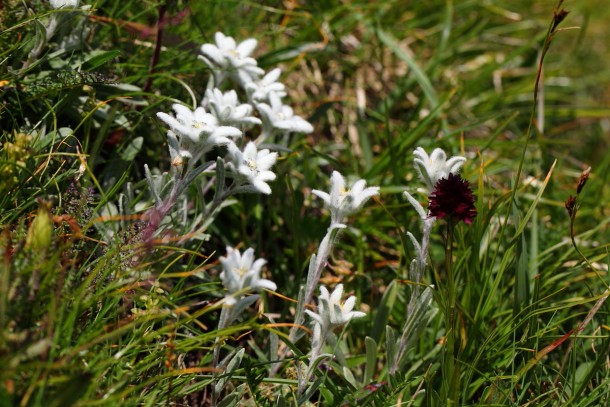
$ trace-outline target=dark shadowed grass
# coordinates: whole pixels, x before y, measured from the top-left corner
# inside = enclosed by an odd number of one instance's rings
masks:
[[[607,13],[601,2],[564,2],[569,12],[550,42],[536,104],[532,92],[555,3],[463,1],[417,2],[264,2],[178,2],[97,1],[78,29],[88,30],[86,48],[56,56],[52,45],[31,64],[25,65],[36,38],[37,21],[50,12],[44,2],[4,2],[0,24],[1,213],[0,333],[0,405],[208,405],[218,381],[231,378],[219,393],[220,405],[298,405],[296,360],[309,352],[309,340],[287,343],[298,290],[306,274],[308,261],[326,230],[328,214],[310,189],[326,189],[332,169],[382,187],[380,197],[355,215],[339,240],[321,280],[328,286],[343,283],[369,317],[352,321],[343,333],[349,373],[338,360],[327,360],[316,375],[319,384],[308,400],[321,405],[444,405],[443,347],[448,338],[441,311],[435,313],[408,350],[404,369],[391,376],[387,370],[387,324],[400,336],[412,289],[406,269],[414,253],[404,234],[407,230],[419,237],[419,218],[401,194],[407,190],[423,203],[427,202],[413,165],[412,151],[419,145],[429,151],[436,147],[469,159],[460,173],[473,184],[478,214],[472,225],[458,225],[454,235],[453,261],[457,287],[459,398],[455,405],[606,405],[609,398],[607,304],[595,305],[607,294],[609,198],[608,116]],[[312,135],[292,137],[276,168],[272,196],[242,195],[222,210],[206,231],[206,239],[178,240],[189,226],[174,222],[175,238],[143,245],[139,221],[149,196],[142,166],[166,172],[170,167],[164,127],[154,115],[179,101],[198,104],[210,73],[196,56],[201,43],[211,42],[216,31],[242,39],[258,38],[258,64],[268,71],[280,63],[292,106],[316,127]],[[267,259],[267,276],[278,284],[278,295],[266,294],[229,328],[217,329],[223,291],[217,262],[227,245],[240,245]],[[424,283],[442,286],[445,281],[445,231],[440,225],[434,230]],[[565,200],[575,194],[579,175],[591,165],[591,175],[579,198],[572,243]],[[102,207],[133,191],[134,198],[122,217],[100,212]],[[271,376],[274,344],[291,347],[293,354]],[[155,47],[159,9],[164,8],[163,47]],[[204,209],[194,190],[188,191],[191,216]],[[222,347],[221,370],[213,367],[213,349],[218,340]],[[437,289],[433,310],[444,300]]]

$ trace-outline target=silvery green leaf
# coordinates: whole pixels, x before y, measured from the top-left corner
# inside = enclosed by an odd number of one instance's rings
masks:
[[[168,131],[166,136],[167,138],[168,145],[168,149],[170,153],[170,158],[172,162],[179,154],[180,150],[180,146],[176,136],[174,132],[170,131]]]
[[[303,313],[304,309],[305,295],[305,286],[301,286],[299,290],[296,309],[295,322],[297,325],[301,325],[303,323],[304,317]],[[304,330],[300,329],[294,330],[295,334],[294,342],[295,342],[304,335]],[[313,260],[310,260],[310,268],[311,264],[315,263],[315,255],[316,254],[312,255]]]
[[[419,243],[412,233],[411,232],[407,232],[407,235],[410,239],[417,253],[416,259],[417,258],[421,257],[421,247]]]
[[[408,313],[401,337],[398,354],[397,367],[400,368],[403,363],[407,353],[406,351],[419,337],[423,329],[436,313],[436,309],[431,309],[430,305],[432,301],[432,287],[428,287],[419,295],[413,298],[409,304],[410,312]]]
[[[29,54],[29,58],[33,59],[37,58],[40,52],[45,45],[47,41],[47,29],[38,19],[34,19],[33,22],[35,26],[35,42],[33,47]]]
[[[269,336],[269,360],[273,361],[276,360],[278,354],[279,346],[279,336],[275,333],[270,331]]]
[[[134,191],[133,190],[133,186],[132,182],[127,181],[125,185],[125,193],[130,203],[134,201],[135,197]]]
[[[34,146],[35,149],[40,150],[45,148],[50,145],[54,145],[58,142],[62,141],[73,134],[75,132],[70,128],[66,127],[63,127],[56,130],[58,131],[51,131],[43,135],[40,132],[35,139]]]
[[[120,193],[118,199],[118,209],[119,213],[122,217],[131,214],[130,207],[130,203],[126,195],[122,193]]]
[[[278,356],[279,346],[279,336],[275,333],[273,331],[269,331],[269,353],[268,360],[272,362],[276,360]],[[268,318],[271,323],[275,323],[274,319],[270,317],[268,317]],[[272,363],[269,367],[270,371],[273,367]]]
[[[245,348],[241,348],[235,355],[228,364],[226,369],[226,373],[231,374],[238,368],[240,364],[245,352]]]
[[[225,185],[225,174],[226,176],[224,161],[221,157],[218,157],[216,163],[216,188],[213,200],[215,203],[221,200],[224,193]]]
[[[313,360],[311,361],[310,362],[307,372],[307,377],[310,377],[316,370],[321,362],[327,359],[332,359],[334,355],[327,353],[323,353],[319,355]]]
[[[414,282],[419,282],[423,271],[420,264],[419,260],[416,258],[411,261],[409,269],[409,278]],[[416,292],[419,290],[415,289],[412,291]]]
[[[223,399],[217,406],[220,407],[232,407],[237,406],[242,397],[246,387],[248,383],[243,383],[236,388]]]
[[[162,201],[160,195],[159,197],[159,192],[157,189],[156,183],[154,181],[153,177],[147,164],[145,164],[144,167],[145,176],[149,186],[151,192],[155,201],[156,205],[160,205]]]
[[[219,379],[214,388],[215,394],[219,394],[225,386],[226,384],[232,376],[234,372],[239,366],[243,358],[245,351],[244,347],[240,349],[231,359],[228,363],[224,373]]]
[[[256,343],[253,339],[251,339],[247,341],[247,342],[252,351],[254,351],[255,354],[259,361],[263,363],[269,362],[268,356]]]
[[[389,367],[391,373],[393,373],[393,368],[396,364],[397,350],[397,344],[394,330],[390,326],[386,326],[386,352],[387,364]]]
[[[259,299],[259,295],[255,294],[240,299],[232,306],[229,319],[229,325],[236,318],[243,313],[244,310]]]
[[[422,206],[409,192],[405,191],[404,194],[405,196],[417,212],[421,219],[423,220],[427,218],[425,211]]]
[[[313,395],[318,389],[323,382],[323,378],[317,378],[309,387],[305,393],[299,398],[296,405],[301,406],[306,405],[307,402]]]
[[[342,372],[344,377],[350,384],[356,388],[358,387],[357,381],[353,375],[353,374],[347,366],[343,366],[342,368]]]
[[[238,405],[239,399],[236,393],[229,393],[221,402],[216,405],[219,407],[234,407]]]
[[[186,225],[188,224],[189,212],[189,201],[188,199],[185,195],[182,199],[182,204],[180,207],[180,211],[179,216],[181,216],[182,220],[182,225]]]
[[[308,277],[312,275],[314,270],[317,263],[317,256],[315,253],[311,256],[308,269]],[[307,280],[307,283],[309,283],[309,280]]]
[[[377,342],[381,340],[384,328],[387,325],[390,313],[394,306],[398,295],[398,286],[394,279],[388,286],[377,308],[373,327],[370,336]]]
[[[183,184],[185,189],[192,181],[202,173],[214,163],[213,161],[209,161],[189,171],[185,178]]]
[[[365,368],[365,372],[362,385],[365,385],[371,382],[376,367],[377,355],[377,344],[373,338],[366,336],[365,338],[366,360]]]

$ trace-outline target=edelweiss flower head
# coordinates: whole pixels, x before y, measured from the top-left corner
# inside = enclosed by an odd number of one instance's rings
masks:
[[[308,122],[299,116],[294,114],[292,107],[282,104],[280,97],[274,92],[268,93],[271,105],[264,103],[260,103],[256,105],[263,119],[264,124],[267,128],[280,130],[286,132],[309,133],[313,132],[313,126]]]
[[[73,8],[78,7],[79,3],[79,0],[50,0],[49,2],[52,8],[57,9],[65,7],[68,8]]]
[[[448,177],[439,179],[432,193],[429,197],[429,213],[431,217],[446,218],[450,222],[464,221],[466,224],[470,224],[476,215],[475,200],[469,182],[465,180],[459,175],[450,173]]]
[[[257,45],[257,40],[250,38],[237,45],[233,38],[218,32],[215,35],[216,45],[210,44],[203,44],[201,47],[202,56],[199,57],[212,69],[218,71],[221,77],[219,81],[227,74],[236,79],[240,84],[244,85],[258,79],[265,71],[257,66],[257,61],[250,56]]]
[[[227,247],[227,257],[219,257],[223,268],[220,277],[224,286],[227,290],[227,304],[234,304],[236,301],[234,294],[247,290],[259,290],[263,288],[274,291],[278,288],[275,283],[269,280],[260,278],[261,269],[266,262],[264,259],[260,259],[254,260],[254,248],[247,249],[242,255],[238,249]]]
[[[330,332],[335,328],[344,324],[355,318],[360,318],[366,316],[365,312],[353,311],[356,300],[356,296],[351,296],[342,304],[341,299],[343,292],[343,285],[339,283],[331,295],[325,286],[320,286],[320,295],[318,299],[318,313],[308,310],[304,310],[320,327],[322,332]]]
[[[237,147],[231,146],[229,150],[232,157],[232,166],[236,171],[238,180],[243,184],[251,185],[254,189],[252,192],[259,192],[265,194],[271,194],[271,189],[267,182],[274,180],[277,176],[269,169],[275,164],[278,154],[267,149],[259,150],[254,142],[250,141],[245,147],[242,153]]]
[[[206,95],[204,100],[205,104],[209,105],[210,112],[215,116],[219,125],[238,126],[243,125],[248,127],[252,125],[261,124],[261,120],[251,115],[253,108],[250,104],[240,104],[238,100],[237,94],[234,89],[224,93],[218,89],[206,90]]]
[[[365,188],[366,184],[365,180],[361,179],[352,184],[350,191],[345,189],[345,179],[339,172],[334,171],[331,177],[331,185],[330,194],[319,190],[312,190],[313,194],[324,200],[325,204],[331,211],[331,225],[342,224],[345,217],[349,216],[359,211],[362,207],[370,198],[379,194],[379,187],[369,187]]]
[[[420,177],[426,184],[428,191],[431,193],[439,179],[443,178],[447,178],[449,174],[454,174],[458,172],[460,168],[466,160],[466,158],[461,156],[455,156],[447,160],[446,154],[442,149],[438,148],[435,149],[429,157],[424,148],[418,147],[413,153],[415,157],[414,161],[416,169],[419,173]]]
[[[226,145],[233,142],[229,137],[238,137],[242,135],[241,130],[231,126],[225,126],[219,125],[218,121],[214,115],[207,113],[203,107],[199,107],[193,111],[181,104],[174,104],[173,108],[176,113],[176,117],[173,117],[166,113],[161,112],[157,113],[158,118],[165,122],[176,135],[180,138],[187,137],[191,143],[199,148],[210,148],[216,145]]]
[[[285,85],[277,81],[281,74],[281,68],[275,68],[266,74],[265,76],[258,80],[246,84],[245,88],[251,101],[260,103],[261,102],[266,102],[270,101],[270,95],[274,94],[279,98],[286,97]]]

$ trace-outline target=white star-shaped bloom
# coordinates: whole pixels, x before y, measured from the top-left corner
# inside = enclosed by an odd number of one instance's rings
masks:
[[[379,194],[379,187],[366,187],[366,181],[361,179],[352,184],[351,189],[346,190],[344,177],[338,171],[333,171],[331,178],[331,183],[330,194],[319,190],[312,190],[313,194],[324,200],[325,204],[331,211],[331,226],[343,223],[345,217],[349,216],[359,211],[362,207],[370,198]]]
[[[78,7],[79,3],[79,0],[50,0],[49,2],[52,8],[57,9],[65,7],[69,8],[73,8]]]
[[[253,125],[257,125],[262,123],[260,119],[251,115],[253,110],[252,104],[240,104],[235,89],[224,93],[218,89],[212,90],[207,90],[203,104],[208,105],[210,111],[216,118],[219,124],[238,127],[242,125],[248,127]]]
[[[455,156],[447,160],[447,156],[443,149],[436,148],[429,157],[424,148],[418,147],[414,152],[414,162],[421,179],[425,182],[428,192],[432,192],[437,181],[442,178],[447,178],[451,172],[451,174],[456,174],[466,160],[466,158],[461,156]]]
[[[313,126],[308,122],[299,116],[294,114],[294,112],[292,108],[282,103],[280,98],[275,92],[268,93],[271,105],[264,103],[258,103],[256,106],[262,116],[264,124],[269,130],[276,129],[286,132],[309,133],[313,132]]]
[[[260,277],[262,267],[266,264],[266,260],[262,259],[254,260],[254,248],[247,249],[242,255],[239,250],[231,247],[227,247],[227,256],[219,259],[222,265],[223,269],[220,275],[223,284],[227,291],[227,304],[234,304],[236,301],[235,294],[242,295],[249,290],[254,290],[267,289],[273,291],[277,289],[276,284],[270,280],[264,279]]]
[[[365,312],[353,311],[356,301],[356,296],[350,296],[343,304],[341,301],[343,293],[343,285],[339,283],[331,295],[325,286],[320,286],[320,295],[318,298],[318,313],[308,310],[304,310],[320,327],[322,332],[330,333],[334,329],[346,323],[355,318],[360,318],[366,316]]]
[[[285,85],[278,81],[281,74],[281,68],[275,68],[267,73],[264,77],[249,83],[245,85],[246,92],[248,93],[250,100],[258,103],[270,101],[270,94],[274,94],[279,98],[286,97]]]
[[[242,131],[237,128],[230,126],[221,126],[215,116],[206,112],[203,107],[198,107],[193,111],[184,105],[178,104],[174,104],[175,117],[163,112],[158,112],[157,116],[170,127],[171,131],[176,134],[180,140],[181,145],[187,150],[194,148],[199,151],[211,149],[214,145],[226,145],[232,143],[231,137],[238,137],[242,135]]]
[[[228,149],[233,158],[231,167],[236,173],[238,182],[242,185],[247,185],[252,187],[250,189],[242,188],[245,192],[259,192],[265,194],[271,194],[271,189],[267,182],[275,179],[276,175],[269,169],[275,164],[278,154],[267,149],[259,150],[254,142],[250,141],[245,147],[243,152],[233,145]]]
[[[216,86],[227,75],[231,76],[243,85],[258,79],[262,75],[264,74],[264,70],[257,66],[257,61],[250,56],[257,45],[257,41],[252,38],[246,40],[238,44],[232,37],[226,36],[218,31],[215,35],[215,40],[216,44],[202,44],[201,49],[202,54],[200,57],[211,69],[215,70],[218,75]]]

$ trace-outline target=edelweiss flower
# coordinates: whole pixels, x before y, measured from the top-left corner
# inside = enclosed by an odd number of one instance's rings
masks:
[[[257,40],[250,38],[237,45],[233,38],[218,32],[215,35],[216,45],[210,44],[203,44],[201,47],[202,56],[199,57],[212,69],[217,71],[218,76],[216,86],[223,80],[226,74],[230,75],[244,85],[258,79],[265,71],[257,66],[257,61],[253,58],[249,56],[257,46]]]
[[[461,156],[455,156],[447,160],[446,154],[442,149],[438,148],[435,149],[429,157],[424,148],[418,147],[413,153],[415,157],[414,162],[421,179],[425,182],[429,192],[432,192],[437,182],[442,178],[447,178],[449,174],[453,174],[457,173],[462,165],[466,160],[466,158]]]
[[[78,7],[79,3],[79,0],[50,0],[49,2],[52,8],[57,9],[65,7],[69,8],[73,8]]]
[[[209,105],[210,112],[215,116],[220,125],[236,126],[244,125],[248,127],[253,125],[261,124],[261,120],[251,115],[253,108],[250,104],[239,104],[237,93],[233,90],[224,93],[217,89],[207,90],[203,104]]]
[[[313,194],[324,200],[325,204],[331,211],[331,226],[343,223],[344,218],[359,211],[366,202],[372,197],[378,195],[379,191],[379,187],[371,187],[365,188],[366,184],[365,180],[361,179],[355,182],[349,191],[345,189],[345,179],[339,172],[334,171],[331,177],[331,185],[330,194],[319,190],[312,190]]]
[[[448,221],[463,221],[467,224],[470,224],[476,215],[475,200],[468,181],[464,180],[460,175],[450,173],[447,178],[441,178],[436,184],[432,193],[429,198],[429,214],[431,217],[444,218],[448,218]]]
[[[270,94],[275,94],[279,98],[286,96],[285,85],[277,81],[281,74],[281,68],[275,68],[269,72],[262,78],[246,84],[245,88],[251,101],[258,102],[263,102],[270,101]]]
[[[294,114],[292,107],[282,104],[280,97],[276,93],[272,92],[268,94],[271,105],[264,103],[260,103],[256,105],[264,121],[264,125],[267,129],[269,131],[276,129],[286,132],[311,133],[314,130],[311,124],[299,116]]]
[[[199,107],[194,111],[183,105],[174,103],[173,108],[176,113],[176,117],[173,117],[166,113],[160,112],[156,115],[168,125],[171,129],[181,140],[181,144],[186,145],[190,143],[183,143],[182,138],[187,137],[191,144],[199,150],[208,149],[216,145],[226,145],[233,142],[229,137],[238,137],[242,135],[241,130],[231,126],[221,126],[215,116],[206,112],[203,107]]]
[[[269,280],[260,278],[261,269],[267,260],[261,259],[254,260],[254,248],[247,249],[242,255],[238,249],[227,247],[227,257],[219,257],[223,268],[220,277],[224,286],[228,290],[227,299],[227,304],[234,304],[236,301],[234,294],[248,290],[258,290],[262,288],[274,291],[278,288],[275,283]]]
[[[275,164],[278,154],[275,152],[271,153],[269,149],[258,150],[256,144],[251,141],[245,146],[243,153],[236,147],[230,146],[230,153],[233,158],[232,166],[236,171],[238,181],[244,184],[252,185],[253,189],[247,192],[259,192],[265,194],[271,194],[271,189],[267,182],[274,180],[277,176],[269,169]]]
[[[325,286],[320,286],[320,295],[318,299],[318,313],[308,310],[304,310],[320,327],[322,332],[332,332],[333,329],[342,325],[350,321],[351,319],[363,317],[367,314],[363,312],[353,310],[356,300],[356,296],[350,296],[344,303],[340,303],[343,292],[343,285],[339,283],[331,295]]]

